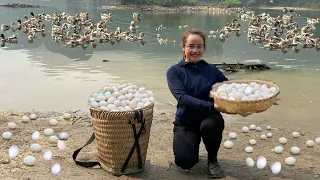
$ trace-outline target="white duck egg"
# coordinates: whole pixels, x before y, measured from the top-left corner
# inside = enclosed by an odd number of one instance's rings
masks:
[[[17,125],[15,122],[9,122],[8,124],[8,128],[14,130],[12,129],[16,129]]]
[[[9,155],[9,157],[13,159],[14,158],[18,156],[19,152],[19,147],[17,145],[14,145],[10,146],[10,147],[8,151]]]
[[[300,133],[298,132],[293,132],[292,135],[295,139],[296,138],[300,137]]]
[[[142,96],[142,98],[149,98],[149,95],[147,93],[143,93]]]
[[[120,100],[116,99],[114,102],[114,105],[118,107],[122,105],[120,104],[122,104]]]
[[[255,130],[259,132],[263,131],[263,130],[259,125],[258,128],[257,126]]]
[[[69,136],[67,132],[63,132],[59,134],[59,138],[62,140],[67,140]]]
[[[97,104],[99,104],[99,106],[107,106],[109,104],[105,101],[101,101]]]
[[[65,150],[66,148],[66,146],[65,141],[61,140],[59,140],[57,141],[57,145],[60,151],[61,150]]]
[[[49,137],[49,142],[53,144],[56,144],[58,140],[59,140],[57,136],[54,135]]]
[[[63,115],[63,119],[68,120],[70,120],[72,116],[71,115],[70,113],[64,113]]]
[[[25,156],[23,160],[24,164],[26,164],[28,166],[34,166],[36,163],[36,158],[33,156],[26,156],[26,158]]]
[[[241,99],[241,101],[248,101],[249,100],[248,96],[243,96]]]
[[[296,159],[293,157],[287,157],[285,160],[285,164],[291,166],[295,165],[296,163]]]
[[[306,146],[309,147],[314,147],[315,143],[313,140],[307,140],[306,142]]]
[[[237,138],[237,134],[235,132],[231,132],[230,131],[229,136],[231,139],[236,139]]]
[[[39,131],[34,131],[32,134],[32,140],[36,141],[37,140],[39,139],[40,135]]]
[[[142,99],[143,98],[142,94],[133,94],[134,98],[138,99]]]
[[[149,98],[143,98],[141,101],[141,102],[146,103],[146,102],[150,102]]]
[[[270,169],[273,174],[277,174],[280,173],[281,169],[281,163],[280,162],[277,162],[273,163],[270,167]]]
[[[35,143],[31,144],[30,148],[31,146],[31,151],[34,152],[40,152],[42,150],[42,146],[40,144]]]
[[[129,88],[128,93],[133,93],[131,94],[135,93],[135,90],[134,89],[130,89]]]
[[[253,159],[249,157],[246,158],[246,163],[249,167],[253,167],[254,165],[255,164]]]
[[[270,91],[275,94],[278,90],[276,89],[278,88],[272,87],[268,89],[270,90]]]
[[[250,130],[255,130],[256,129],[256,125],[254,124],[252,124],[249,126]]]
[[[226,90],[226,88],[220,87],[217,89],[217,93],[219,94],[223,93],[227,93]]]
[[[107,102],[108,106],[110,104],[114,104],[114,101],[117,99],[114,97],[112,97],[108,99]]]
[[[54,164],[51,168],[51,173],[55,175],[59,174],[61,170],[61,168],[60,164]]]
[[[224,142],[224,147],[228,149],[231,149],[233,146],[233,142],[228,140]]]
[[[249,128],[247,127],[242,127],[242,132],[244,133],[248,133],[249,132]]]
[[[27,116],[22,116],[22,122],[24,123],[28,123],[30,120],[31,119]]]
[[[121,101],[126,100],[126,99],[125,95],[120,95],[117,99]]]
[[[228,97],[228,94],[226,93],[222,92],[217,95],[220,97]]]
[[[55,126],[59,125],[58,124],[58,121],[55,119],[49,119],[49,121],[48,121],[50,125]]]
[[[138,90],[139,93],[141,94],[145,93],[145,88],[144,87],[140,87]]]
[[[144,103],[144,107],[149,106],[151,103],[148,101]]]
[[[121,106],[124,107],[127,105],[127,104],[126,100],[122,100],[124,101],[121,101]]]
[[[92,93],[91,97],[94,97],[98,95],[98,93]]]
[[[153,96],[153,92],[151,91],[146,91],[149,97],[152,97]]]
[[[245,148],[245,152],[250,153],[254,152],[253,151],[253,147],[249,146]]]
[[[90,99],[89,97],[89,102],[95,101],[95,98],[91,97]]]
[[[267,126],[266,128],[267,130],[271,130],[273,128],[271,126]]]
[[[270,132],[269,132],[265,135],[269,138],[270,138],[274,135]]]
[[[117,97],[116,98],[122,95],[120,92],[114,92],[113,95],[113,97]]]
[[[110,111],[116,109],[116,106],[113,104],[108,104],[107,107]]]
[[[33,113],[34,114],[30,114],[30,118],[29,116],[30,120],[36,120],[37,119],[37,115]]]
[[[298,147],[291,147],[290,151],[291,153],[296,155],[300,153],[300,148]]]
[[[47,136],[50,136],[54,134],[54,130],[50,128],[48,128],[44,130],[44,134]]]
[[[99,106],[98,102],[94,101],[90,102],[90,105],[93,107],[98,107]]]
[[[236,100],[241,100],[244,95],[244,93],[242,92],[236,92],[234,96]]]
[[[285,137],[281,137],[280,139],[279,137],[279,143],[284,144],[288,143],[287,142],[287,139]]]
[[[315,137],[315,142],[318,143],[320,143],[320,137],[316,138]]]
[[[267,162],[266,158],[263,156],[259,156],[257,160],[257,167],[258,169],[262,169],[266,166]]]
[[[249,144],[254,145],[256,144],[256,140],[254,139],[250,139],[249,142]]]
[[[110,92],[106,92],[104,95],[106,98],[106,100],[112,97],[112,94]]]
[[[276,146],[273,150],[274,152],[278,154],[282,154],[283,152],[283,147],[281,146]]]
[[[97,95],[95,98],[95,100],[98,102],[107,100],[105,99],[107,98],[103,95]]]
[[[129,89],[128,88],[124,88],[120,90],[120,93],[123,94],[127,94]]]
[[[252,94],[253,88],[251,86],[247,86],[246,88],[245,86],[243,93],[248,96],[248,95]]]
[[[139,102],[138,104],[137,102],[137,108],[143,108],[144,107],[144,103],[143,102]]]
[[[46,150],[43,154],[43,158],[46,162],[47,161],[51,160],[52,156],[52,152],[50,150]]]
[[[127,93],[129,94],[125,94],[126,99],[131,100],[132,100],[134,96],[133,95],[132,93]]]
[[[102,89],[105,91],[112,91],[113,90],[111,86],[106,86]]]
[[[268,137],[264,134],[260,135],[260,137],[261,140],[266,140],[267,138]]]
[[[7,140],[10,140],[12,137],[13,136],[11,132],[4,132],[2,135],[3,138]]]
[[[154,102],[154,97],[149,97],[150,102]]]

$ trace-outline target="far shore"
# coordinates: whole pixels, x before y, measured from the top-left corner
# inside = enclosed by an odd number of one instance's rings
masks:
[[[285,7],[289,9],[300,10],[310,10],[315,11],[320,10],[320,8],[316,8],[304,7]],[[279,10],[283,10],[284,7],[274,7],[263,6],[259,7],[253,7],[256,9],[264,9]]]
[[[222,11],[235,12],[242,6],[236,7],[227,7],[219,6],[212,4],[199,4],[201,5],[197,5],[191,6],[192,5],[187,5],[172,7],[167,7],[155,5],[118,5],[106,6],[102,6],[101,10],[129,10],[127,9],[135,10],[148,11],[155,12],[153,11],[160,12],[172,12],[193,11]],[[244,8],[249,9],[266,9],[277,10],[281,10],[285,7],[272,7],[268,6],[252,7],[244,7],[243,5]],[[286,7],[290,9],[292,8],[296,10],[311,10],[315,11],[316,10],[320,10],[320,8],[302,7]]]

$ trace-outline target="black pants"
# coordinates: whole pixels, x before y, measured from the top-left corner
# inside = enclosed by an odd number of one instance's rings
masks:
[[[175,163],[183,169],[191,169],[199,160],[199,146],[202,138],[203,142],[208,153],[208,161],[213,162],[217,161],[217,156],[220,146],[222,138],[222,133],[224,129],[224,120],[221,115],[211,115],[202,121],[199,127],[186,127],[180,124],[175,123],[173,133],[174,131],[173,144],[173,148],[175,159]]]

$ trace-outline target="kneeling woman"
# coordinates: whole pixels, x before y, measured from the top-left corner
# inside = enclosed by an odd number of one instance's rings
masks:
[[[206,47],[205,37],[204,33],[195,29],[183,33],[181,46],[183,53],[183,59],[179,62],[169,68],[166,75],[169,88],[172,94],[178,102],[174,124],[174,130],[173,147],[175,159],[175,163],[183,169],[189,170],[199,161],[199,146],[202,138],[203,142],[208,153],[208,175],[212,178],[221,178],[225,177],[224,172],[217,161],[217,156],[220,146],[222,138],[222,134],[224,129],[224,120],[220,112],[215,109],[219,108],[214,104],[214,100],[209,98],[209,93],[213,84],[228,80],[221,71],[214,66],[209,64],[201,58]]]

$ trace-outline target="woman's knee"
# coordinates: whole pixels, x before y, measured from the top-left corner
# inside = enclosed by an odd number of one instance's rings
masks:
[[[222,117],[216,116],[211,116],[213,117],[209,117],[203,120],[201,124],[200,129],[201,132],[205,131],[216,132],[222,132],[224,129],[224,119]]]
[[[190,169],[197,164],[199,160],[198,157],[199,156],[191,155],[186,153],[182,155],[180,154],[181,155],[176,154],[175,157],[175,161],[176,165],[177,165],[183,169]]]

